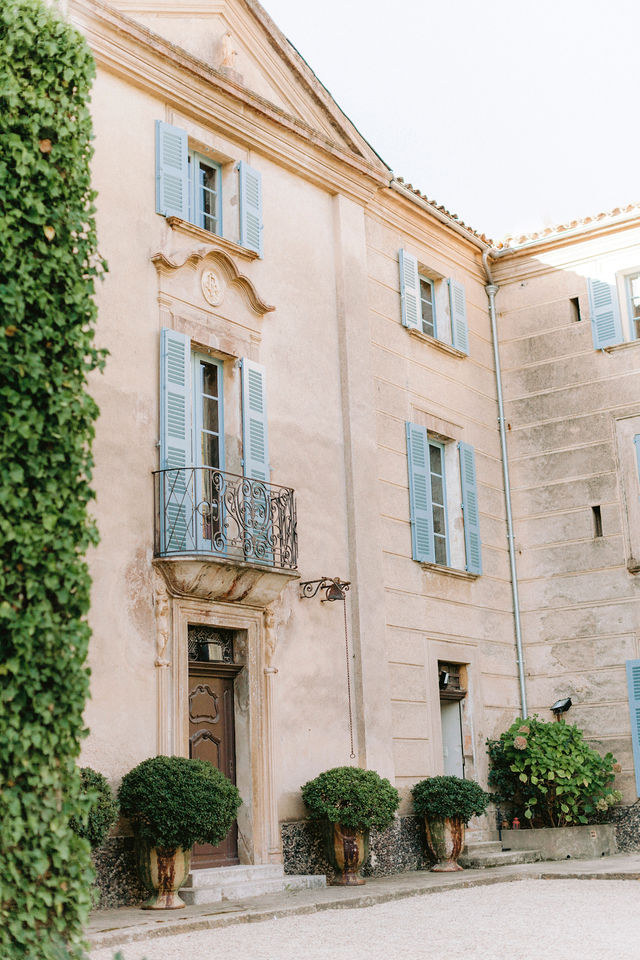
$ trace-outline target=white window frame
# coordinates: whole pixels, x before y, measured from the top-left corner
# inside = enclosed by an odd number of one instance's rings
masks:
[[[189,176],[189,222],[217,236],[223,236],[222,211],[222,166],[217,162],[193,149],[189,148],[188,154]],[[215,171],[216,187],[215,196],[216,200],[214,216],[205,212],[202,193],[200,189],[195,175],[196,165],[201,163]],[[214,220],[216,229],[212,230],[206,224],[207,216]]]
[[[445,561],[436,559],[435,564],[450,567],[450,547],[448,513],[448,500],[446,470],[446,457],[445,444],[427,434],[429,465],[432,493],[432,515],[434,546],[434,556],[436,556],[435,543],[436,539],[444,539],[445,547]],[[433,477],[441,477],[443,503],[436,503],[433,494]],[[436,507],[442,508],[444,513],[444,534],[436,533],[435,512]],[[442,474],[434,473],[431,463],[431,448],[439,450]]]

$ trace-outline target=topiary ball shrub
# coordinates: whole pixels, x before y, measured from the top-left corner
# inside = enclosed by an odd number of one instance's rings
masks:
[[[99,847],[103,842],[112,826],[118,818],[119,809],[117,801],[107,780],[101,773],[89,767],[81,767],[80,772],[82,784],[82,792],[90,805],[86,816],[82,818],[71,818],[70,825],[76,834],[88,840],[93,850]]]
[[[454,776],[435,776],[419,782],[412,789],[415,813],[428,819],[460,819],[466,826],[473,815],[479,816],[484,813],[491,798],[475,781],[464,779]]]
[[[564,721],[544,721],[535,716],[526,719],[518,718],[498,741],[486,741],[491,764],[489,783],[496,791],[495,797],[499,802],[508,804],[512,812],[533,827],[557,827],[603,821],[610,807],[621,800],[621,793],[613,788],[615,759],[611,753],[602,756],[585,741],[579,728]]]
[[[229,832],[242,801],[236,786],[208,761],[177,757],[158,756],[144,761],[124,776],[118,792],[121,811],[130,821],[138,838],[152,846],[173,850],[180,848],[188,850],[196,843],[219,844]]]
[[[400,801],[398,792],[387,779],[380,777],[376,772],[355,767],[345,766],[330,769],[302,786],[302,798],[312,817],[318,819],[326,819],[330,822],[357,829],[368,829],[373,827],[382,831],[391,824]]]

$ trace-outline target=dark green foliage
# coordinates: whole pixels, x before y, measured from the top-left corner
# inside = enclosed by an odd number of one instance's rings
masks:
[[[72,818],[71,823],[72,828],[78,835],[87,839],[92,849],[99,847],[106,837],[111,827],[117,821],[119,808],[111,787],[103,774],[87,766],[80,769],[83,793],[90,805],[84,818]]]
[[[122,813],[130,819],[138,837],[152,845],[170,849],[189,849],[196,843],[218,844],[227,836],[242,802],[237,788],[217,769],[207,761],[176,757],[157,756],[142,762],[123,778],[118,794]]]
[[[302,786],[302,797],[312,817],[318,819],[325,818],[332,822],[359,829],[372,828],[383,830],[392,822],[400,801],[398,792],[387,779],[380,777],[376,772],[348,766],[328,770]]]
[[[585,824],[602,819],[608,808],[621,799],[621,794],[613,788],[615,760],[610,752],[604,758],[584,741],[582,732],[574,725],[554,721],[548,722],[534,717],[525,720],[518,718],[498,741],[488,741],[487,746],[491,764],[489,783],[496,791],[496,800],[508,804],[511,812],[534,827],[550,827]]]
[[[98,538],[87,513],[92,462],[90,449],[97,409],[86,391],[87,375],[103,362],[93,345],[93,277],[104,269],[97,257],[89,168],[92,135],[88,104],[94,65],[85,41],[39,0],[5,0],[0,6],[0,399],[0,761],[0,956],[5,960],[49,960],[67,944],[70,957],[80,956],[82,931],[89,909],[92,874],[89,844],[70,829],[70,816],[82,816],[86,805],[75,761],[84,732],[82,716],[88,688],[87,653],[90,579],[82,554]]]
[[[473,815],[479,816],[484,813],[491,798],[475,781],[463,779],[455,776],[435,776],[419,782],[412,789],[415,813],[419,816],[438,819],[460,819],[466,826]]]

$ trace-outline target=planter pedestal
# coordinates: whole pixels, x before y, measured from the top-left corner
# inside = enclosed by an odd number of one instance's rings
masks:
[[[345,826],[338,823],[326,822],[325,827],[325,837],[327,853],[329,861],[336,871],[336,877],[331,881],[331,885],[361,885],[366,882],[360,875],[360,871],[368,855],[369,831]]]
[[[456,861],[464,846],[465,826],[459,818],[425,819],[426,834],[428,848],[437,862],[431,868],[431,872],[450,872],[459,871],[463,869]]]
[[[175,850],[153,847],[148,844],[137,841],[136,850],[139,874],[142,881],[148,890],[153,892],[142,908],[147,909],[179,909],[187,906],[178,894],[178,890],[185,882],[190,872],[191,850],[184,851],[181,847]]]

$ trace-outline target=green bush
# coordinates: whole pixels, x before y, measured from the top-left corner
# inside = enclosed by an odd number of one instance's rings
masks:
[[[118,817],[118,804],[109,783],[103,774],[88,767],[81,767],[80,771],[83,793],[90,805],[84,818],[72,818],[70,824],[76,834],[88,840],[92,850],[100,846]]]
[[[415,814],[430,819],[460,819],[466,826],[473,815],[479,816],[484,813],[490,800],[489,796],[475,781],[463,779],[455,776],[435,776],[418,782],[412,789]]]
[[[118,794],[121,812],[130,819],[136,835],[148,844],[168,849],[189,849],[196,843],[218,844],[225,838],[232,825],[242,801],[236,787],[208,761],[176,757],[157,756],[144,761],[124,776]]]
[[[94,278],[104,267],[97,255],[90,167],[92,130],[88,104],[95,65],[85,40],[39,0],[7,0],[0,4],[0,458],[0,782],[0,954],[3,960],[49,960],[67,946],[70,957],[81,956],[81,940],[91,901],[92,870],[89,844],[70,829],[70,817],[82,817],[86,808],[76,761],[84,731],[83,712],[89,686],[85,662],[90,633],[86,618],[89,607],[90,580],[84,554],[98,536],[86,509],[91,498],[92,442],[97,406],[86,391],[88,374],[102,365],[103,357],[93,344],[96,309],[93,299]]]
[[[612,788],[615,761],[611,753],[602,756],[585,742],[577,726],[555,721],[547,722],[534,717],[525,720],[518,718],[499,740],[486,742],[491,765],[489,780],[499,802],[508,804],[514,814],[535,827],[555,827],[588,823],[601,819],[608,808],[621,799],[621,794]]]
[[[391,824],[400,802],[398,792],[387,779],[380,777],[377,773],[355,767],[346,766],[330,769],[302,786],[302,797],[312,817],[359,829],[372,828],[382,830]]]

